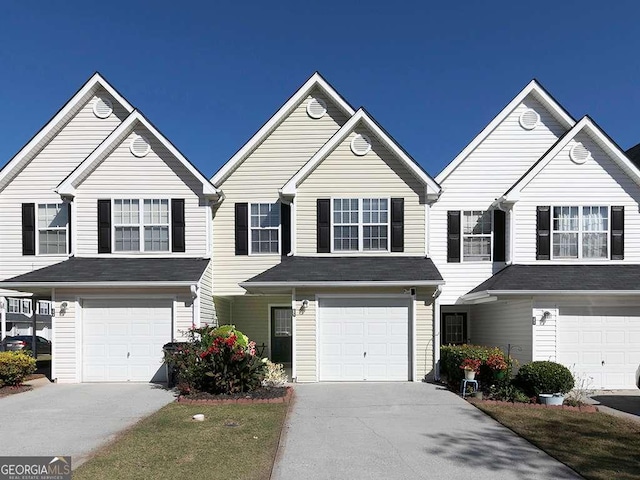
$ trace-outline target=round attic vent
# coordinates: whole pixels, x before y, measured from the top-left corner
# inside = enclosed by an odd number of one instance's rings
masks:
[[[371,142],[369,138],[365,135],[361,134],[356,134],[353,138],[351,142],[351,149],[353,153],[359,156],[362,156],[368,153],[371,149]]]
[[[108,98],[104,97],[98,97],[95,101],[93,105],[93,111],[96,117],[103,119],[105,119],[109,117],[113,111],[113,106],[111,102]]]
[[[308,100],[307,107],[307,113],[311,118],[318,119],[323,117],[327,111],[326,103],[322,99],[314,97]]]
[[[578,164],[582,164],[586,162],[591,156],[589,150],[581,143],[576,143],[570,150],[569,154],[570,158],[574,163]]]
[[[540,117],[538,113],[532,109],[527,109],[520,115],[519,120],[521,127],[527,130],[533,130],[538,124],[540,120]]]
[[[150,149],[150,145],[146,138],[137,134],[131,141],[130,145],[130,149],[131,153],[137,157],[144,157],[149,153]]]

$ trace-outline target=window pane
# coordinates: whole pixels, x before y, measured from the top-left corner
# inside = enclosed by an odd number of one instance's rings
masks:
[[[491,234],[491,217],[489,211],[464,211],[464,234]]]
[[[578,207],[554,207],[554,214],[553,229],[557,231],[577,231],[579,226],[578,221]]]
[[[363,250],[387,250],[388,229],[387,226],[363,226]]]
[[[334,226],[334,250],[339,251],[358,251],[358,226]]]
[[[39,232],[39,254],[66,254],[66,248],[67,234],[66,230],[45,230]]]
[[[67,225],[67,205],[60,203],[62,204],[38,204],[38,228],[65,228]]]
[[[115,227],[115,251],[140,251],[139,227]]]
[[[556,258],[578,258],[578,233],[553,233],[553,256]]]
[[[465,237],[463,240],[463,257],[465,261],[491,261],[491,241],[490,237]]]
[[[582,228],[586,231],[608,231],[608,207],[583,207],[583,213]]]
[[[145,227],[145,251],[169,251],[169,228],[165,226],[154,226],[152,227]]]
[[[582,252],[584,258],[607,258],[608,256],[607,248],[608,234],[606,233],[584,233],[582,237]]]

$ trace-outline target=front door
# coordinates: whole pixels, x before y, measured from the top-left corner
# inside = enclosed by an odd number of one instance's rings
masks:
[[[451,313],[447,312],[442,313],[441,334],[441,345],[458,345],[466,343],[467,339],[467,314],[463,312],[459,313]]]
[[[292,363],[292,309],[289,307],[271,307],[271,360],[275,363]]]

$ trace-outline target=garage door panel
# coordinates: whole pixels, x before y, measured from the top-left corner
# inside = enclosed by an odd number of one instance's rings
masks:
[[[83,347],[82,351],[83,365],[83,381],[97,382],[102,381],[166,381],[166,369],[162,364],[162,346],[171,340],[172,322],[172,301],[165,299],[88,299],[83,302]]]
[[[319,303],[318,313],[319,329],[319,380],[324,381],[385,381],[392,380],[407,381],[409,376],[408,354],[409,350],[409,331],[408,298],[322,298]]]
[[[635,388],[635,372],[640,361],[640,307],[565,307],[560,309],[560,315],[558,323],[558,361],[570,367],[581,377],[586,379],[592,388]]]

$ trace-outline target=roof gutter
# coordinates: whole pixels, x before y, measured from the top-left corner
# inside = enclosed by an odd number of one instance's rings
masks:
[[[412,281],[344,281],[340,282],[330,281],[317,281],[313,282],[305,281],[275,282],[243,282],[238,285],[244,288],[255,288],[270,287],[274,288],[291,287],[386,287],[427,286],[437,286],[445,284],[444,280],[432,280]]]
[[[464,303],[481,303],[495,297],[508,296],[599,296],[640,296],[640,290],[485,290],[464,295],[459,298]]]
[[[97,287],[101,288],[134,287],[152,288],[163,287],[189,287],[194,284],[194,281],[166,281],[162,282],[144,281],[133,281],[129,282],[125,281],[101,282],[0,282],[0,287],[19,288],[59,288],[64,287],[87,288]]]

